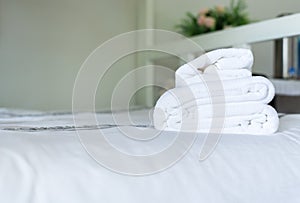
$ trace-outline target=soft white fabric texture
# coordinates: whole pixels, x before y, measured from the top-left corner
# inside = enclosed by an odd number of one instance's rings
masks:
[[[199,161],[199,151],[203,145],[206,135],[199,134],[194,144],[185,156],[168,169],[149,176],[136,177],[117,174],[105,168],[99,164],[88,154],[80,143],[75,131],[65,130],[28,132],[0,130],[0,203],[97,203],[101,202],[108,203],[122,202],[127,203],[164,203],[168,202],[177,203],[195,203],[204,202],[231,203],[235,202],[248,203],[264,203],[268,202],[277,203],[285,202],[292,203],[299,203],[300,173],[300,115],[289,115],[280,118],[280,130],[272,136],[234,135],[228,134],[222,137],[211,156],[204,161]],[[127,137],[117,128],[110,128],[103,131],[107,138],[111,139],[112,144],[130,154],[149,154],[165,149],[178,137],[176,132],[163,131],[159,137],[150,142],[141,142],[141,147]],[[26,126],[59,126],[72,125],[73,115],[46,116],[29,116],[11,117],[7,114],[7,119],[1,117],[1,127],[21,125]],[[98,121],[114,124],[111,114],[97,114]],[[148,118],[148,112],[146,111],[136,116],[135,112],[131,114],[135,120],[142,122]],[[187,137],[193,133],[186,133]],[[149,165],[153,164],[150,160]]]
[[[176,72],[176,87],[164,93],[159,99],[156,104],[153,116],[154,120],[154,126],[158,129],[181,131],[188,131],[207,132],[214,128],[221,129],[223,133],[244,134],[250,133],[259,135],[264,134],[272,134],[278,129],[278,119],[277,112],[270,106],[266,105],[273,99],[275,92],[273,84],[267,79],[260,76],[252,77],[251,70],[253,63],[253,55],[251,51],[247,49],[241,49],[231,48],[229,49],[221,49],[209,52],[182,66]],[[219,126],[212,125],[212,122],[221,123]]]
[[[176,72],[175,81],[176,79],[176,87],[180,87],[202,82],[206,83],[207,82],[224,81],[238,79],[242,79],[247,78],[252,76],[252,75],[251,71],[245,69],[225,70],[220,70],[215,66],[217,65],[210,65],[203,71],[199,71],[197,72],[193,75],[188,76],[184,75],[182,76],[180,73]]]
[[[257,102],[245,102],[241,103],[233,103],[209,105],[187,106],[184,105],[177,109],[167,109],[155,108],[154,113],[154,127],[161,130],[178,131],[194,132],[192,131],[208,133],[210,131],[235,134],[244,134],[267,135],[274,133],[278,129],[279,121],[277,113],[271,106]],[[212,125],[213,121],[220,124],[214,127]],[[224,112],[225,116],[219,116],[220,112]]]
[[[202,55],[178,68],[175,75],[176,83],[176,87],[187,85],[197,81],[201,80],[202,76],[210,72],[217,73],[220,79],[231,79],[242,78],[251,76],[251,68],[253,64],[253,55],[251,50],[246,49],[230,48],[228,49],[220,49],[212,51]],[[216,67],[211,71],[210,66]]]
[[[211,104],[213,100],[214,103],[243,102],[251,101],[260,102],[266,104],[270,102],[273,99],[275,92],[273,84],[267,79],[263,77],[258,76],[239,79],[222,81],[216,81],[200,82],[187,86],[179,87],[169,90],[162,95],[157,102],[156,106],[164,109],[173,108],[173,109],[182,105],[190,103],[190,105],[195,104],[199,105],[206,104]]]

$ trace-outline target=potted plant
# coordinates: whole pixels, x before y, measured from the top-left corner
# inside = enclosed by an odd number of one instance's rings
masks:
[[[182,19],[182,22],[178,25],[176,27],[179,32],[188,37],[192,36],[211,32],[228,28],[247,24],[251,22],[248,15],[245,11],[247,7],[245,2],[242,0],[234,1],[236,0],[231,0],[229,7],[218,6],[208,9],[203,9],[196,15],[189,12],[186,14],[186,18]]]

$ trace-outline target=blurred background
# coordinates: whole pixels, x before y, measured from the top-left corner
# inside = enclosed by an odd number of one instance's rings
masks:
[[[72,95],[73,85],[78,71],[84,61],[92,51],[104,42],[119,34],[138,29],[151,28],[175,31],[175,27],[187,12],[197,13],[200,9],[212,7],[218,5],[228,5],[231,0],[165,0],[161,1],[156,0],[54,0],[0,0],[0,107],[45,110],[70,110],[72,105]],[[283,13],[296,13],[300,11],[300,0],[264,0],[246,0],[249,17],[254,20],[259,21],[274,18]],[[111,93],[115,85],[127,72],[136,68],[138,63],[136,55],[132,54],[118,61],[108,72],[101,85],[101,89],[96,104],[97,109],[109,109]],[[253,71],[272,77],[274,64],[274,41],[252,44],[255,60]],[[144,99],[134,98],[131,104],[144,107],[145,103]],[[139,79],[130,83],[126,88],[129,92],[133,90]],[[171,61],[167,63],[174,65]]]

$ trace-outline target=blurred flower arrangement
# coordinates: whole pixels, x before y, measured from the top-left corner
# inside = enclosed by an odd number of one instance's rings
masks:
[[[210,32],[224,29],[228,28],[247,24],[251,22],[248,15],[245,11],[247,7],[245,2],[242,0],[238,0],[236,3],[235,0],[231,0],[230,7],[216,6],[210,9],[202,9],[197,15],[191,14],[193,13],[188,12],[186,18],[182,20],[181,24],[176,26],[179,32],[187,36],[192,36]]]

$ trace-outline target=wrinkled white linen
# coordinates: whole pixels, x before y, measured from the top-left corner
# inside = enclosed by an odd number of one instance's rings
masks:
[[[236,135],[227,134],[222,137],[212,155],[205,161],[199,162],[199,151],[206,135],[198,133],[198,138],[190,150],[173,166],[168,169],[152,175],[136,177],[117,174],[103,167],[87,154],[77,137],[76,132],[63,130],[30,132],[22,131],[10,131],[0,130],[0,202],[9,203],[64,203],[68,202],[77,203],[119,202],[132,203],[163,203],[167,202],[180,203],[185,202],[189,203],[210,202],[226,203],[239,202],[248,203],[283,202],[296,203],[300,202],[299,192],[300,184],[300,115],[289,115],[280,119],[281,123],[279,131],[272,136]],[[111,128],[103,131],[114,145],[131,154],[148,153],[167,147],[176,137],[178,133],[164,131],[159,138],[152,141],[148,144],[142,141],[142,147],[137,147],[116,128]],[[35,116],[33,121],[31,116],[17,117],[1,120],[2,127],[6,126],[4,122],[14,125],[33,126],[71,125],[72,115],[49,116]],[[109,123],[113,121],[109,114],[98,114],[97,119]],[[139,113],[135,120],[143,121],[148,119],[148,112]],[[186,132],[187,136],[192,134]]]

